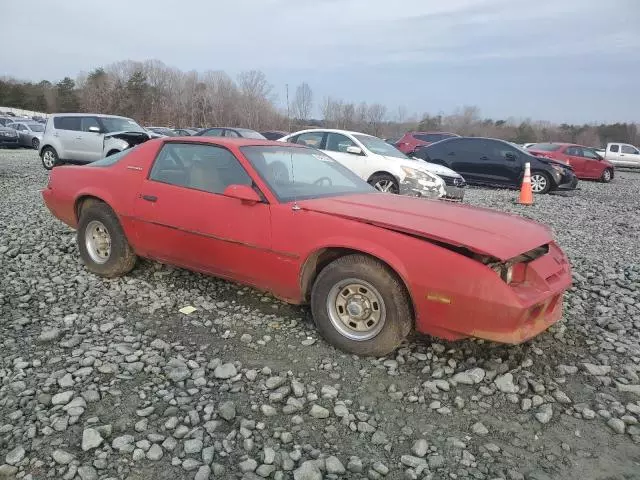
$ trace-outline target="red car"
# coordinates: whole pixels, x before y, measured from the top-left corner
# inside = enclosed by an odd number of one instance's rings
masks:
[[[410,154],[415,151],[419,147],[429,145],[444,139],[454,137],[458,137],[459,135],[453,133],[441,132],[408,132],[396,142],[395,146],[405,154]]]
[[[592,179],[599,180],[606,183],[610,182],[614,176],[614,165],[602,157],[592,148],[570,143],[538,143],[531,146],[527,149],[533,155],[557,160],[572,166],[576,176],[580,179]]]
[[[563,293],[571,284],[570,265],[547,227],[519,217],[462,205],[381,193],[320,151],[308,147],[258,139],[164,137],[84,166],[55,167],[42,194],[46,205],[54,215],[77,231],[77,243],[82,261],[91,272],[106,277],[122,276],[131,270],[140,256],[251,285],[293,304],[309,303],[317,329],[330,343],[346,351],[366,355],[384,355],[396,348],[412,329],[448,339],[473,336],[506,343],[520,343],[536,335],[561,318]]]

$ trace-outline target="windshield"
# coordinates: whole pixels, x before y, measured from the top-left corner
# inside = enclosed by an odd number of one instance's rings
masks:
[[[122,132],[122,131],[146,133],[144,129],[140,126],[133,120],[128,118],[120,117],[100,117],[100,121],[103,125],[105,129],[106,133]]]
[[[266,139],[266,137],[255,131],[248,129],[235,129],[243,138],[258,139]]]
[[[31,131],[36,132],[43,132],[44,130],[44,126],[40,124],[36,123],[34,124],[28,124],[28,128],[29,127]]]
[[[377,191],[349,170],[320,151],[304,147],[284,146],[253,146],[241,147],[242,152],[252,164],[279,200],[283,202],[348,194],[373,192]]]
[[[392,145],[379,138],[368,135],[357,134],[353,136],[360,141],[367,149],[376,154],[406,159],[407,156]]]
[[[530,150],[549,151],[555,151],[559,150],[560,146],[561,145],[549,143],[536,143],[527,148]]]

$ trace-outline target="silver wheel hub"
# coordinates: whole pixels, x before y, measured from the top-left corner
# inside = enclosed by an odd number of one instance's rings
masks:
[[[46,151],[43,156],[43,160],[46,166],[51,167],[53,166],[55,162],[53,153],[50,151]]]
[[[110,257],[111,249],[111,238],[108,231],[102,222],[93,219],[87,226],[85,230],[85,246],[90,257],[95,263],[102,264],[106,263]]]
[[[610,179],[611,175],[609,170],[605,170],[604,173],[604,179],[608,181]]]
[[[342,281],[333,286],[327,298],[326,305],[332,325],[340,334],[352,340],[363,341],[373,338],[382,330],[386,319],[386,313],[384,301],[375,287],[363,280],[350,278]]]
[[[376,182],[374,186],[376,189],[382,192],[391,192],[393,189],[393,182],[390,180],[381,180],[377,182]]]
[[[534,175],[531,177],[532,191],[535,192],[539,192],[543,191],[546,187],[547,186],[547,182],[546,178],[540,175]]]

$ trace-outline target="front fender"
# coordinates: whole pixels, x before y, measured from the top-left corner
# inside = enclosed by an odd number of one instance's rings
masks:
[[[124,150],[129,147],[129,143],[124,140],[118,138],[110,137],[105,137],[103,145],[103,158],[111,151],[116,150],[120,151]]]

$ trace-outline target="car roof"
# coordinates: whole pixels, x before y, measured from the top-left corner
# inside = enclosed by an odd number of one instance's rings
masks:
[[[459,136],[460,135],[451,132],[439,131],[408,131],[410,132],[406,132],[406,134],[443,134]]]
[[[287,146],[295,148],[309,148],[301,145],[290,144],[282,142],[263,139],[257,139],[238,137],[217,137],[195,136],[189,136],[185,137],[169,137],[157,139],[165,143],[191,143],[200,144],[205,143],[214,145],[242,147],[247,146],[276,146],[280,147]]]
[[[304,133],[317,132],[322,132],[335,133],[355,135],[363,135],[375,137],[375,136],[362,132],[353,131],[337,129],[323,128],[315,128],[313,129],[309,129],[297,131],[290,134],[291,136]]]
[[[125,118],[129,119],[131,117],[127,117],[118,115],[112,115],[92,113],[56,113],[49,116],[52,117],[63,117],[61,116],[70,117],[80,117],[89,116],[103,118]]]

